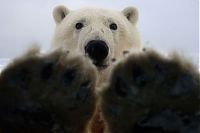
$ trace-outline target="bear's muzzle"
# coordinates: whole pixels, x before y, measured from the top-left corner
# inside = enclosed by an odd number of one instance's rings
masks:
[[[92,40],[90,41],[89,41],[87,45],[85,47],[85,53],[89,55],[88,56],[92,59],[96,66],[97,64],[97,67],[99,63],[99,65],[102,64],[107,57],[109,53],[109,49],[106,43],[107,42],[105,42],[101,40]]]

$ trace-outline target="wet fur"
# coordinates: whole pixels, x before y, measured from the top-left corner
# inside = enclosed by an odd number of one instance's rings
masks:
[[[59,49],[43,55],[37,47],[31,49],[21,57],[13,60],[2,72],[0,78],[0,132],[3,133],[37,133],[108,133],[172,133],[169,122],[159,126],[160,121],[156,123],[161,117],[165,122],[169,116],[173,121],[189,121],[185,126],[176,127],[173,132],[187,133],[186,131],[192,130],[196,133],[200,130],[194,127],[200,123],[199,109],[200,99],[200,78],[198,70],[192,63],[184,59],[180,55],[172,54],[167,57],[153,50],[147,50],[135,53],[125,53],[124,59],[115,60],[113,64],[106,71],[98,72],[89,60],[83,56],[63,50]],[[157,127],[151,123],[157,124]]]
[[[2,72],[0,78],[0,133],[34,133],[38,132],[45,133],[61,133],[65,132],[74,133],[81,133],[86,132],[90,120],[94,112],[95,108],[96,95],[94,91],[96,84],[96,70],[87,59],[81,56],[76,56],[68,54],[66,51],[58,50],[48,54],[41,54],[38,49],[33,48],[23,56],[14,60]]]
[[[143,52],[133,53],[116,65],[113,70],[110,79],[101,94],[101,106],[102,112],[106,125],[106,133],[150,133],[185,133],[191,131],[195,133],[199,132],[200,116],[199,114],[200,110],[200,78],[198,70],[192,63],[184,59],[179,54],[172,54],[168,57],[164,56],[153,50],[146,50]],[[169,129],[170,123],[161,126],[158,124],[167,121],[168,117],[172,117],[174,121],[184,121],[184,117],[190,119],[186,125],[182,124],[181,127],[177,127],[174,129]],[[151,123],[157,121],[157,127]],[[150,115],[154,120],[147,119]],[[164,121],[158,121],[161,117]],[[148,124],[148,126],[144,126]]]

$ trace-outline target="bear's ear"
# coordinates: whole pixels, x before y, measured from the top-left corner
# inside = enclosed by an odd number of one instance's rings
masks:
[[[122,11],[122,12],[125,17],[133,24],[135,24],[137,22],[138,18],[138,12],[137,8],[133,7],[128,7],[126,8]]]
[[[56,7],[55,7],[53,11],[53,16],[56,23],[57,24],[61,22],[66,16],[70,11],[69,12],[69,8],[68,10],[65,6],[61,5]]]

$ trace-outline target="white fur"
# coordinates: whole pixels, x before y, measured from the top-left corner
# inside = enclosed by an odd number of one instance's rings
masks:
[[[140,38],[136,26],[137,21],[138,17],[138,12],[136,8],[132,7],[128,7],[121,11],[116,11],[104,9],[94,8],[84,8],[77,10],[73,11],[69,11],[66,7],[62,6],[57,6],[54,10],[53,14],[56,24],[55,32],[52,43],[52,48],[54,49],[60,47],[73,51],[85,53],[84,48],[89,41],[94,40],[102,40],[106,42],[109,48],[109,54],[107,60],[113,58],[117,58],[122,55],[123,50],[130,50],[131,48],[136,49],[140,49]],[[78,30],[74,27],[78,21],[84,23],[84,28]],[[117,23],[118,29],[114,31],[109,28],[109,25],[113,22]]]

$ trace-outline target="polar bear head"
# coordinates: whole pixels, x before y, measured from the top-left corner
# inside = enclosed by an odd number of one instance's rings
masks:
[[[56,27],[53,39],[52,46],[53,49],[58,48],[62,48],[66,49],[70,51],[78,52],[85,55],[91,59],[96,66],[100,67],[104,67],[109,65],[111,61],[116,59],[123,55],[127,50],[134,49],[140,49],[140,38],[138,32],[136,28],[136,24],[138,19],[138,10],[134,7],[128,7],[121,11],[116,11],[104,9],[94,8],[84,8],[73,11],[70,10],[64,6],[58,6],[54,8],[53,15],[56,25]]]

